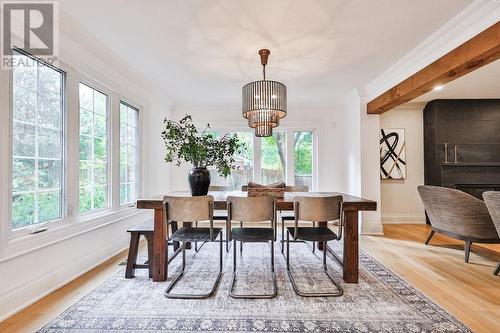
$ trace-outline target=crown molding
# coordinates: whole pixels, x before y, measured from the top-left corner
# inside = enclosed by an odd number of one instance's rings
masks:
[[[108,47],[96,38],[68,14],[64,11],[60,10],[59,30],[61,42],[65,39],[71,43],[76,44],[60,48],[61,61],[68,66],[76,69],[89,77],[102,77],[106,81],[100,80],[102,84],[115,91],[117,86],[125,91],[128,95],[141,96],[144,103],[149,102],[150,97],[158,98],[170,108],[173,104],[169,94],[157,85],[147,79],[140,73],[136,71],[125,61]],[[88,49],[91,54],[92,59],[83,56],[80,49]]]
[[[363,89],[364,100],[370,100],[412,75],[447,53],[496,23],[500,20],[500,2],[497,0],[476,0],[431,35],[411,51],[364,87]]]

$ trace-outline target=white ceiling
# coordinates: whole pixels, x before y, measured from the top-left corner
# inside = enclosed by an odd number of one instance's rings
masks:
[[[268,68],[268,78],[280,81],[288,86],[289,104],[327,105],[354,88],[364,86],[472,2],[471,0],[308,0],[151,0],[147,1],[131,0],[65,0],[60,2],[60,8],[86,30],[107,46],[148,80],[162,88],[177,106],[235,105],[240,103],[241,88],[245,83],[261,78],[260,62],[257,52],[260,48],[269,48],[271,52]]]
[[[461,99],[484,98],[500,98],[500,60],[496,61],[478,69],[443,86],[441,90],[429,92],[411,101],[412,102],[427,102],[436,99]]]

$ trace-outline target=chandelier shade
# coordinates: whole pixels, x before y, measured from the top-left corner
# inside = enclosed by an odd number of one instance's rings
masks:
[[[247,119],[249,127],[255,129],[255,136],[262,137],[272,136],[272,130],[279,125],[281,119],[287,115],[287,90],[285,85],[279,82],[265,79],[265,67],[267,63],[267,58],[270,54],[269,50],[265,49],[259,51],[263,68],[263,80],[251,82],[245,85],[242,90],[242,116]]]
[[[255,128],[255,136],[258,137],[267,137],[272,136],[273,130],[272,132],[273,127],[269,125],[257,125]]]

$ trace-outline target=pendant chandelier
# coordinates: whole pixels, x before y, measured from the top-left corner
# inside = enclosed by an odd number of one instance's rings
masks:
[[[250,127],[254,129],[256,137],[265,137],[272,136],[273,132],[273,128],[279,126],[280,119],[284,118],[287,113],[287,97],[286,86],[280,82],[274,81],[266,80],[266,68],[267,62],[270,52],[268,49],[261,49],[259,52],[263,69],[263,80],[251,82],[247,84],[243,87],[242,94],[243,103],[242,110],[243,117],[247,119]]]

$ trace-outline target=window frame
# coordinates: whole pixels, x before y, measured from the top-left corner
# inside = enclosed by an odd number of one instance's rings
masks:
[[[310,126],[292,125],[286,126],[280,125],[279,127],[274,129],[273,131],[281,131],[286,133],[286,163],[285,178],[284,180],[287,186],[295,186],[295,164],[293,138],[295,132],[311,132],[313,137],[312,186],[308,191],[315,191],[318,187],[318,175],[319,173],[317,160],[318,162],[319,132],[316,126]],[[261,183],[261,138],[254,135],[254,131],[247,126],[236,126],[211,124],[211,130],[214,131],[219,132],[221,137],[228,133],[245,132],[251,132],[253,135],[254,158],[253,163],[253,182]]]
[[[75,210],[79,216],[83,217],[83,220],[111,211],[114,209],[113,200],[114,190],[112,185],[113,179],[112,180],[113,171],[112,173],[113,163],[112,158],[114,154],[112,150],[113,146],[112,144],[114,133],[112,123],[112,116],[113,110],[110,92],[99,84],[89,79],[80,77],[78,81],[77,93],[78,99],[78,163],[77,181],[78,185],[77,194],[77,201],[75,205]],[[105,95],[106,97],[106,119],[107,140],[106,144],[107,172],[107,207],[89,210],[84,212],[80,212],[80,202],[79,198],[80,182],[80,178],[79,174],[80,170],[80,160],[79,156],[80,140],[80,120],[81,110],[79,94],[80,83]]]
[[[61,189],[60,193],[61,199],[60,207],[61,211],[61,217],[55,219],[28,225],[14,229],[12,222],[12,204],[13,184],[14,138],[13,139],[14,127],[14,70],[9,70],[8,88],[9,98],[8,127],[8,133],[9,137],[8,142],[8,191],[8,201],[7,217],[8,215],[7,227],[9,238],[14,238],[24,236],[38,230],[45,228],[61,226],[67,223],[68,202],[67,198],[68,190],[67,164],[68,158],[68,117],[67,106],[68,90],[67,79],[68,71],[62,66],[56,67],[45,63],[36,57],[18,48],[13,48],[12,55],[15,53],[25,56],[54,70],[61,74],[61,85],[60,89],[61,103],[61,132],[60,136],[61,142]],[[38,86],[37,88],[37,98],[38,96]]]
[[[131,202],[121,203],[120,200],[120,190],[121,182],[120,177],[121,173],[120,166],[120,161],[121,145],[120,140],[121,136],[120,107],[123,104],[129,108],[133,109],[137,112],[136,141],[136,160],[135,164],[136,170],[136,178],[135,182],[136,192],[136,197],[139,198],[142,194],[143,185],[141,176],[142,174],[141,164],[142,158],[142,152],[141,145],[142,147],[141,132],[142,124],[141,107],[135,104],[122,96],[118,96],[117,116],[116,114],[117,119],[116,123],[118,135],[116,137],[118,148],[115,155],[117,162],[117,194],[116,196],[118,207],[122,208],[129,207],[136,207],[136,200]]]
[[[73,236],[136,216],[147,216],[147,212],[130,208],[136,205],[120,205],[116,194],[119,189],[119,155],[116,160],[119,150],[119,101],[124,101],[139,111],[137,147],[138,151],[137,162],[137,197],[142,196],[144,187],[142,172],[143,155],[142,138],[142,113],[144,109],[141,95],[135,95],[133,91],[122,85],[116,84],[105,75],[101,75],[85,65],[78,69],[74,68],[65,61],[59,61],[55,69],[64,73],[64,80],[61,86],[63,103],[62,128],[63,135],[62,140],[63,151],[62,160],[63,175],[61,196],[63,204],[62,215],[60,219],[14,229],[12,227],[12,200],[13,104],[13,70],[0,71],[0,91],[8,97],[0,100],[0,106],[9,111],[0,115],[0,154],[2,158],[0,165],[5,171],[0,176],[0,209],[0,261],[12,258]],[[108,128],[111,137],[108,143],[108,183],[109,207],[95,212],[79,213],[79,87],[79,82],[108,95],[108,111],[109,115]],[[70,63],[79,64],[77,58],[69,57]],[[34,233],[35,230],[44,227],[48,228],[43,232]]]
[[[287,164],[287,168],[289,171],[288,175],[293,179],[294,186],[295,184],[295,152],[293,142],[294,144],[295,133],[308,132],[312,133],[312,170],[311,181],[312,187],[308,190],[313,191],[317,189],[317,151],[316,147],[317,143],[317,136],[314,130],[310,130],[296,129],[292,129],[287,137],[287,147],[290,147],[290,149],[287,148],[287,152],[292,155],[291,157],[293,161],[293,165],[289,167]]]

